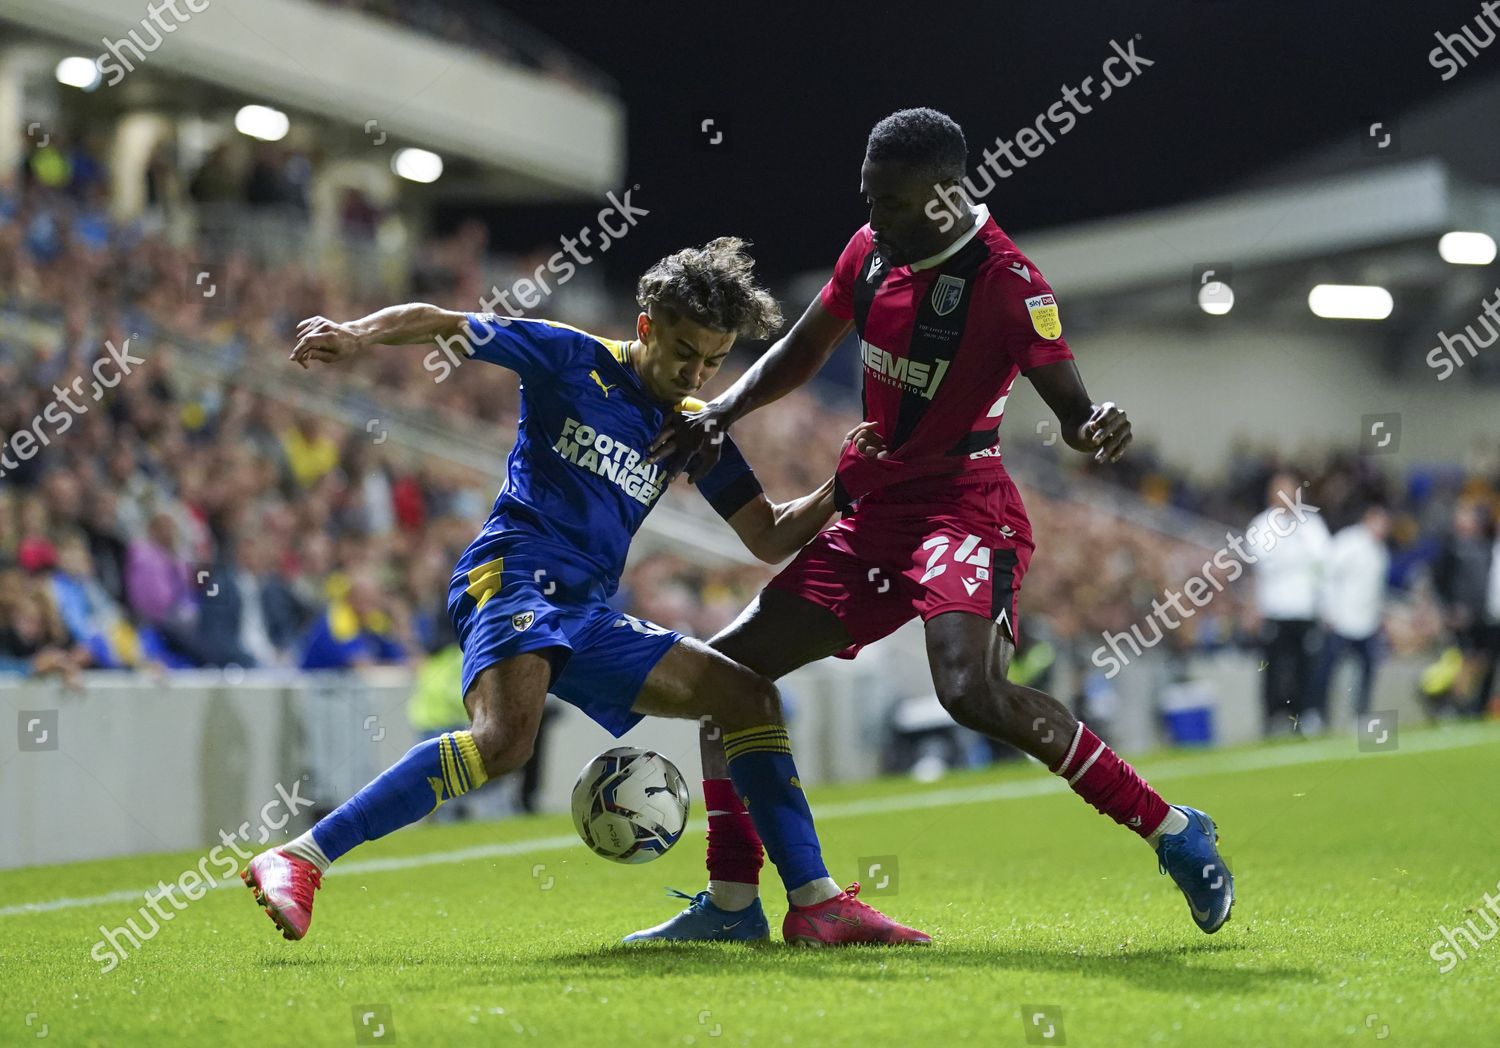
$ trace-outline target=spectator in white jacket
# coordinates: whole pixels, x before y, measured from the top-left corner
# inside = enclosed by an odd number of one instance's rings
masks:
[[[1317,732],[1323,725],[1315,704],[1318,600],[1321,579],[1330,541],[1328,529],[1314,505],[1305,501],[1305,490],[1293,474],[1276,473],[1268,484],[1267,507],[1247,526],[1245,545],[1253,559],[1256,611],[1260,621],[1264,654],[1263,697],[1267,732],[1286,722],[1293,731]]]
[[[1389,516],[1383,505],[1369,504],[1358,522],[1341,530],[1333,537],[1321,584],[1320,601],[1321,619],[1326,633],[1317,675],[1316,710],[1326,718],[1330,680],[1347,654],[1355,654],[1359,672],[1354,708],[1357,717],[1368,715],[1374,677],[1379,658],[1389,559],[1386,541],[1389,531]]]

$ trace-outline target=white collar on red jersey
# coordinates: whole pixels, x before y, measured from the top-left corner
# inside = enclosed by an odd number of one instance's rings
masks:
[[[979,204],[971,207],[971,212],[974,216],[973,226],[945,249],[937,254],[911,264],[909,268],[914,272],[934,267],[941,264],[964,248],[977,234],[979,230],[990,217],[987,205]]]

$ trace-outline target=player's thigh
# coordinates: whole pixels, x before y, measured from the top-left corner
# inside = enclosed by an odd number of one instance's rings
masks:
[[[648,675],[632,707],[633,712],[644,715],[696,719],[709,717],[726,731],[734,731],[782,721],[777,688],[769,679],[738,663],[700,641],[682,637],[656,664]]]
[[[552,673],[550,648],[505,658],[479,671],[463,699],[472,722],[471,733],[488,770],[493,774],[515,769],[529,759],[534,745]]]
[[[1014,648],[1006,631],[996,622],[984,615],[961,611],[951,611],[936,615],[925,622],[925,642],[934,689],[945,704],[950,700],[1003,688]]]
[[[774,681],[800,667],[848,649],[853,642],[848,631],[838,616],[831,611],[784,590],[768,588],[762,591],[736,620],[709,641],[710,646],[734,661]]]

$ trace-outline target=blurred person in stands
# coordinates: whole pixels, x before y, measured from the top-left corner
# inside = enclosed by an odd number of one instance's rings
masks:
[[[263,643],[254,636],[247,636],[246,629],[255,635],[263,625],[265,637],[276,654],[276,663],[281,664],[295,647],[297,638],[310,616],[310,609],[303,605],[277,562],[277,547],[273,539],[258,533],[247,538],[237,551],[237,583],[248,599],[254,598],[263,622],[259,627],[251,617],[242,629],[241,640],[252,653],[263,649]]]
[[[88,649],[77,643],[64,624],[47,588],[31,575],[10,567],[0,569],[0,673],[17,673],[25,675],[59,674],[70,688],[81,684],[80,671],[90,664]]]
[[[119,531],[127,538],[135,538],[147,531],[153,503],[156,497],[156,490],[149,477],[143,469],[133,439],[118,439],[108,457],[106,485],[113,490],[115,498],[115,522]]]
[[[1255,606],[1264,647],[1263,694],[1265,723],[1268,734],[1286,717],[1293,732],[1314,733],[1322,729],[1323,718],[1313,699],[1315,683],[1314,653],[1318,650],[1317,619],[1319,586],[1331,542],[1328,530],[1320,515],[1311,512],[1299,523],[1293,518],[1289,531],[1283,522],[1290,506],[1300,504],[1301,489],[1296,475],[1281,471],[1268,484],[1267,507],[1247,526],[1245,542],[1255,558],[1251,568],[1255,583]]]
[[[311,415],[299,414],[290,426],[281,431],[281,447],[290,472],[299,486],[304,489],[311,488],[338,466],[339,458],[339,445],[329,434],[321,420]]]
[[[125,588],[129,608],[139,624],[151,630],[142,638],[149,653],[166,661],[168,665],[188,666],[209,664],[213,654],[202,646],[198,633],[198,609],[189,566],[177,553],[177,529],[173,514],[158,510],[152,515],[145,535],[129,544],[126,557]]]
[[[104,589],[95,571],[86,540],[80,532],[68,532],[59,544],[57,565],[51,576],[52,595],[63,623],[74,638],[88,649],[93,665],[99,668],[114,669],[140,665],[143,660],[138,636],[118,602]]]
[[[1373,503],[1367,506],[1358,522],[1340,530],[1331,540],[1320,592],[1320,609],[1324,632],[1324,643],[1318,668],[1314,707],[1321,717],[1327,718],[1327,699],[1332,677],[1347,654],[1354,653],[1359,663],[1359,680],[1355,695],[1354,713],[1361,719],[1369,712],[1374,677],[1382,643],[1382,622],[1390,557],[1385,543],[1391,526],[1385,506]]]
[[[402,643],[401,612],[395,605],[384,598],[380,585],[371,573],[363,571],[351,575],[345,596],[333,600],[315,623],[304,642],[299,667],[304,670],[345,669],[379,663],[398,663],[406,661],[406,650]]]
[[[104,591],[118,604],[126,603],[125,584],[125,567],[127,559],[127,544],[118,523],[116,494],[109,487],[99,486],[91,489],[80,524],[87,543],[87,548],[93,571]]]
[[[198,628],[200,643],[211,665],[235,664],[244,667],[276,667],[286,665],[307,615],[292,591],[275,570],[274,553],[263,534],[251,530],[242,531],[234,542],[226,544],[231,555],[218,560],[209,572],[216,588],[200,602]]]
[[[243,180],[236,168],[228,145],[221,144],[213,149],[193,176],[189,188],[190,197],[199,204],[219,204],[237,202],[244,197]]]
[[[346,484],[342,497],[341,515],[350,522],[352,529],[372,536],[381,537],[391,534],[396,526],[394,495],[389,471],[379,459],[369,434],[351,433],[345,438],[341,460],[341,468]]]
[[[1444,612],[1444,618],[1462,656],[1462,667],[1453,690],[1460,709],[1466,712],[1481,713],[1494,675],[1496,628],[1491,629],[1491,618],[1500,619],[1500,608],[1492,615],[1491,591],[1496,585],[1492,533],[1493,527],[1486,509],[1479,502],[1464,500],[1454,507],[1451,529],[1433,566],[1433,585]]]

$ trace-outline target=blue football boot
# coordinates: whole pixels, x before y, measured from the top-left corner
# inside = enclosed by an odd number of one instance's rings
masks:
[[[759,897],[749,907],[736,911],[725,911],[713,904],[706,889],[692,896],[670,888],[669,894],[691,901],[689,906],[679,914],[657,926],[630,934],[622,940],[627,943],[655,940],[662,941],[748,941],[769,939],[769,928]]]
[[[1157,845],[1160,872],[1169,874],[1188,900],[1193,918],[1202,931],[1212,935],[1228,921],[1234,901],[1233,877],[1217,848],[1218,835],[1214,821],[1205,813],[1190,807],[1173,805],[1189,819],[1188,827],[1179,833],[1162,836]]]

